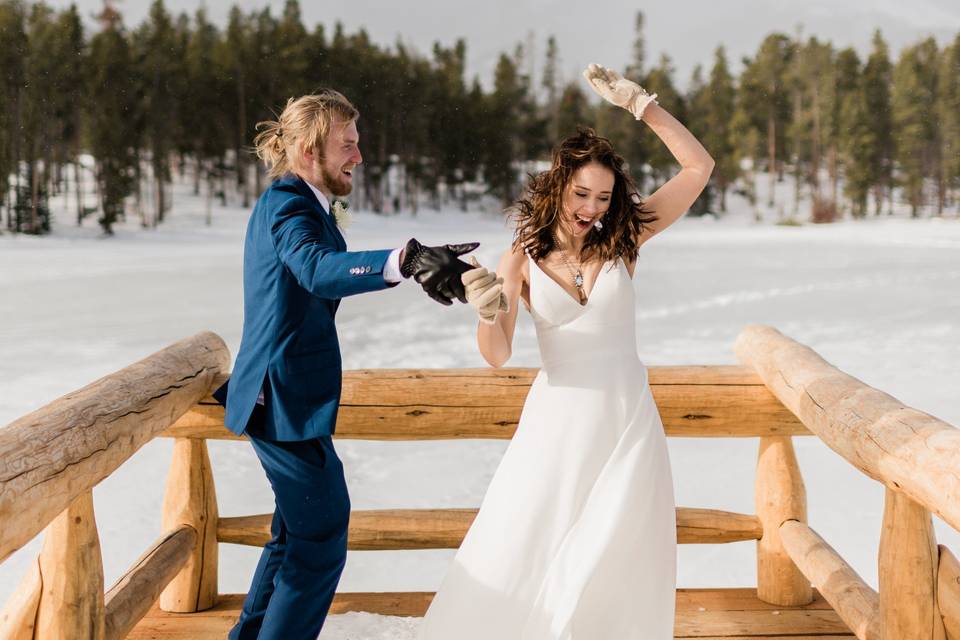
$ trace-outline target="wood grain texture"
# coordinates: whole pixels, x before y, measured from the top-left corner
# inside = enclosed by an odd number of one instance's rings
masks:
[[[104,585],[101,550],[94,514],[92,491],[88,489],[76,497],[69,506],[50,523],[46,530],[39,560],[42,588],[37,611],[35,638],[67,638],[79,640],[104,640]]]
[[[477,509],[425,509],[421,510],[379,510],[355,511],[351,513],[348,537],[348,548],[352,550],[401,550],[458,548],[477,513]],[[756,516],[718,510],[677,507],[676,511],[678,543],[708,544],[760,539],[762,532],[760,522]],[[262,547],[270,538],[271,513],[257,515],[220,518],[216,538],[222,542]]]
[[[162,515],[163,530],[172,530],[186,525],[196,532],[191,554],[182,568],[167,584],[160,597],[160,607],[167,611],[190,612],[211,608],[216,602],[218,591],[218,553],[217,534],[218,510],[214,480],[205,440],[179,438],[174,441],[172,459],[167,478]]]
[[[806,524],[793,520],[787,520],[780,527],[780,535],[786,550],[807,579],[812,583],[860,640],[880,640],[879,596],[839,555],[834,549]]]
[[[213,333],[202,333],[178,342],[140,361],[63,397],[0,429],[0,540],[0,562],[31,539],[69,505],[74,498],[90,489],[115,470],[144,444],[175,421],[209,391],[215,376],[229,366],[229,353],[223,341]]]
[[[960,563],[952,552],[943,545],[938,545],[939,563],[937,579],[937,600],[948,640],[960,640]]]
[[[780,527],[783,522],[790,519],[806,522],[807,516],[805,488],[790,437],[769,436],[760,438],[755,485],[755,500],[757,515],[763,525],[763,535],[757,544],[757,581],[759,598],[770,603],[782,605],[801,605],[811,601],[812,593],[810,582],[797,567],[784,547],[780,534]]]
[[[452,369],[386,370],[358,370],[345,372],[336,432],[336,438],[380,440],[403,440],[467,438],[510,439],[514,434],[529,387],[537,373],[537,369]],[[749,368],[724,366],[686,366],[682,367],[649,367],[649,381],[667,434],[676,437],[749,437],[765,435],[809,435],[809,431],[770,392]],[[223,426],[224,409],[209,397],[195,406],[161,436],[240,440]]]
[[[945,631],[936,596],[938,554],[930,513],[908,497],[888,487],[885,491],[884,513],[881,533],[878,570],[880,601],[879,612],[883,640],[945,640]]]
[[[732,589],[677,589],[675,637],[707,640],[851,640],[854,636],[817,592],[811,604],[800,607],[776,608],[759,600],[754,589],[736,588]],[[171,614],[154,607],[129,636],[129,640],[221,640],[236,620],[243,600],[243,594],[222,595],[216,607],[207,611],[190,614]],[[360,611],[388,615],[423,616],[434,594],[427,592],[403,593],[337,593],[331,609],[332,614]]]
[[[158,599],[163,588],[180,570],[190,558],[197,538],[197,533],[192,527],[184,525],[160,537],[105,594],[105,640],[123,640]]]
[[[42,587],[42,582],[38,558],[32,562],[0,612],[0,639],[7,640],[33,640],[35,632],[37,613]]]
[[[738,359],[754,368],[774,395],[827,445],[868,476],[908,496],[940,517],[956,529],[960,526],[960,430],[930,415],[908,407],[889,395],[873,388],[832,366],[811,349],[785,336],[771,327],[751,326],[743,330],[737,340],[735,349]]]

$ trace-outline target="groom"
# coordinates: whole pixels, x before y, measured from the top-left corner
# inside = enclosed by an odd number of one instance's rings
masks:
[[[270,541],[265,545],[237,623],[229,633],[229,640],[314,640],[322,627],[345,562],[350,504],[342,466],[332,442],[341,390],[341,357],[334,320],[341,297],[394,287],[402,278],[413,277],[433,299],[449,306],[454,298],[466,301],[461,274],[472,268],[457,257],[474,249],[477,243],[426,248],[412,238],[403,249],[349,252],[330,212],[331,198],[351,193],[352,170],[363,161],[358,147],[357,109],[338,91],[325,90],[289,101],[278,121],[261,122],[255,143],[257,154],[266,164],[274,181],[258,200],[248,224],[244,250],[244,319],[242,339],[230,382],[215,394],[226,406],[225,425],[236,434],[247,434],[273,488],[275,499]]]

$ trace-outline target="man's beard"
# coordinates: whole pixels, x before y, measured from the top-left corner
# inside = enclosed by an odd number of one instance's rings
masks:
[[[352,185],[349,181],[344,180],[341,173],[334,174],[323,167],[322,172],[323,181],[333,196],[341,197],[349,195],[352,190]]]

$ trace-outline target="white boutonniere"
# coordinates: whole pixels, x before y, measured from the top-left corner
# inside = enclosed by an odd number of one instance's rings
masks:
[[[332,212],[337,226],[343,231],[344,231],[351,225],[352,219],[344,202],[340,200],[336,200],[332,206]]]

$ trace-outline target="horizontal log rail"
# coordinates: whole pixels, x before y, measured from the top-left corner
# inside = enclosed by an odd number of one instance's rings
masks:
[[[537,373],[536,369],[485,369],[357,370],[345,372],[336,434],[337,438],[380,440],[408,440],[469,438],[508,439],[513,436],[529,387]],[[755,373],[743,366],[663,366],[649,368],[649,380],[667,435],[678,437],[737,437],[811,435],[807,428],[774,397]],[[200,401],[161,436],[215,439],[241,439],[223,426],[224,410],[211,396]]]
[[[871,387],[831,365],[811,349],[785,336],[774,328],[754,325],[743,330],[737,339],[735,349],[738,358],[753,368],[775,396],[827,445],[868,476],[907,496],[937,515],[960,531],[960,430],[937,418],[907,406],[885,393]]]
[[[806,578],[813,584],[860,640],[881,640],[879,620],[879,596],[839,555],[834,549],[806,524],[795,520],[788,520],[780,525],[780,535],[786,551]]]
[[[230,360],[227,347],[217,334],[206,332],[180,341],[140,361],[65,396],[17,420],[0,430],[0,542],[0,562],[36,535],[78,496],[89,490],[114,471],[140,448],[209,393],[214,377],[228,369]]]
[[[164,588],[188,561],[197,539],[197,531],[189,526],[182,526],[158,539],[105,594],[105,640],[122,640],[149,610]]]
[[[365,510],[351,512],[347,547],[352,550],[385,550],[452,549],[458,548],[477,513],[477,509],[441,509],[399,510]],[[762,527],[757,516],[717,510],[677,507],[676,512],[678,542],[689,544],[722,543],[761,539]],[[217,529],[217,540],[221,542],[263,547],[270,538],[271,513],[250,516],[220,517]]]

